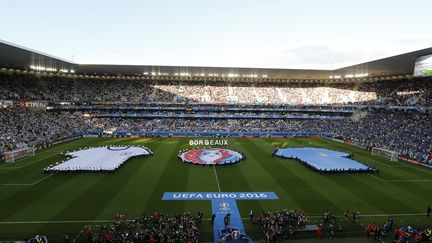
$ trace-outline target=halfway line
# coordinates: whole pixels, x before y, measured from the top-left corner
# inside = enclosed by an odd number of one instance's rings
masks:
[[[217,174],[215,165],[213,165],[214,172],[216,179],[219,192],[221,192],[220,183],[219,185],[218,175]]]

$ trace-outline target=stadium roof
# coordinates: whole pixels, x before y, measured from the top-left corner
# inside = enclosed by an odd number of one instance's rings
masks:
[[[333,70],[282,69],[254,68],[218,67],[165,66],[131,65],[79,64],[7,42],[0,40],[0,71],[6,71],[17,70],[26,72],[59,73],[67,75],[100,76],[148,76],[154,78],[160,78],[175,77],[187,79],[200,79],[204,78],[215,79],[241,79],[252,80],[259,79],[282,80],[335,80],[358,79],[393,78],[399,78],[412,77],[414,70],[414,66],[416,58],[424,55],[432,54],[432,48],[425,49],[381,59],[355,65]]]

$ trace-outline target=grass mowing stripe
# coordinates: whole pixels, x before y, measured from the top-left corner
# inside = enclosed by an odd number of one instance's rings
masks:
[[[369,152],[363,149],[355,147],[356,146],[350,145],[349,146],[339,143],[335,142],[325,139],[317,139],[322,145],[327,145],[331,147],[345,150],[349,149],[349,152],[356,151],[355,155],[362,158],[364,162],[373,164],[378,161],[386,161],[386,163],[392,170],[383,170],[386,172],[395,172],[393,173],[397,180],[405,179],[400,175],[406,174],[409,176],[409,180],[413,180],[412,177],[419,177],[425,180],[424,176],[423,178],[417,173],[408,172],[406,168],[412,169],[416,169],[425,173],[427,179],[432,179],[431,175],[432,171],[425,170],[415,165],[404,163],[406,162],[392,162],[389,160],[371,155]],[[389,178],[385,178],[383,179],[392,180]]]
[[[34,192],[45,192],[38,194],[34,193],[35,197],[31,197],[31,203],[27,203],[26,207],[18,208],[14,208],[14,217],[19,217],[18,215],[20,214],[27,218],[27,219],[33,215],[38,214],[42,209],[47,209],[47,205],[51,206],[49,211],[50,212],[44,215],[49,218],[54,211],[55,211],[55,207],[58,206],[64,207],[68,205],[64,203],[67,198],[75,195],[74,192],[81,189],[82,184],[78,183],[74,180],[78,176],[92,180],[97,179],[99,175],[91,175],[87,174],[83,175],[71,174],[63,174],[56,177],[56,180],[47,181],[43,184],[37,185],[34,187],[30,187],[31,192],[30,195]],[[23,192],[28,194],[28,190],[24,190],[26,191],[18,192],[15,196],[20,198]],[[69,184],[70,191],[65,191],[64,187]],[[86,144],[95,142],[89,140]],[[79,180],[83,183],[89,180]],[[25,197],[22,197],[22,201],[26,201]],[[5,200],[5,204],[7,201],[11,199],[9,198]],[[55,185],[51,186],[54,181]],[[58,195],[63,195],[59,198]],[[73,147],[78,146],[74,144]],[[64,183],[68,182],[68,184]],[[52,197],[54,194],[54,198]]]
[[[350,178],[353,176],[364,176],[362,175],[343,174],[339,175],[322,175],[318,173],[310,171],[312,173],[309,181],[313,181],[317,188],[321,188],[325,194],[330,196],[332,201],[337,204],[339,208],[344,207],[354,207],[351,202],[356,202],[356,204],[361,204],[364,209],[370,212],[381,212],[373,205],[368,203],[368,201],[360,197],[355,193],[353,193],[349,183],[336,183],[337,180],[345,180]],[[294,160],[275,157],[276,160],[281,163],[288,168],[289,163],[294,163],[296,166],[305,167]],[[308,170],[310,169],[304,168]]]
[[[11,170],[5,175],[0,178],[2,184],[31,184],[45,176],[43,172],[43,168],[61,160],[60,153],[56,153],[57,157],[53,156],[49,156],[44,158],[37,163],[33,163],[31,166],[27,166],[20,169]],[[70,147],[66,149],[74,148],[78,148],[82,145],[87,145],[95,142],[88,140],[83,143],[77,144],[77,140],[75,140],[70,142],[66,142]]]
[[[286,189],[286,184],[282,183],[278,178],[274,178],[271,173],[267,167],[271,165],[269,161],[270,155],[265,152],[259,150],[244,142],[239,143],[239,149],[244,150],[247,157],[246,162],[243,166],[246,168],[242,170],[243,175],[252,189],[252,191],[276,191],[280,199],[276,201],[260,201],[264,208],[268,208],[279,209],[287,207],[287,204],[294,208],[300,208],[299,204],[294,200],[289,190]],[[265,163],[266,166],[262,165],[261,162]],[[263,142],[261,146],[265,146]],[[289,183],[289,179],[285,182]],[[241,138],[239,141],[243,141]],[[286,179],[284,174],[284,178]]]
[[[432,180],[428,179],[421,179],[415,180],[417,179],[412,180],[408,180],[402,179],[404,180],[387,180],[387,182],[432,182]]]
[[[190,167],[188,175],[187,192],[213,192],[218,191],[213,168],[205,166],[196,166],[188,164],[184,165]],[[211,206],[211,202],[206,200],[190,200],[188,201],[184,201],[184,210],[193,214],[195,214],[199,211],[203,211],[204,217],[210,217],[212,213]],[[201,224],[199,228],[200,230],[200,241],[213,241],[213,226],[208,222]],[[184,163],[180,159],[176,159],[176,163]],[[219,168],[217,172],[219,175]]]
[[[247,148],[242,147],[240,143],[241,139],[230,138],[229,141],[229,149],[231,149],[242,152],[246,155],[246,159],[235,165],[225,166],[219,167],[217,170],[220,184],[223,191],[242,192],[250,192],[259,191],[270,183],[264,183],[261,179],[261,172],[256,169],[257,162],[252,159]],[[248,215],[250,210],[254,210],[255,212],[259,212],[263,211],[262,201],[254,200],[238,200],[237,204],[241,215],[246,216]],[[244,221],[245,230],[250,237],[262,237],[262,231],[255,225],[250,225],[248,221]],[[280,201],[272,201],[278,203]],[[270,179],[267,176],[266,179]]]
[[[272,163],[270,154],[262,150],[258,150],[250,144],[246,143],[243,139],[239,139],[239,147],[241,147],[245,150],[247,157],[247,166],[250,166],[249,171],[245,170],[242,171],[249,184],[251,185],[253,191],[275,191],[279,197],[279,200],[261,201],[252,201],[255,203],[257,202],[263,210],[278,210],[287,208],[298,209],[302,207],[295,200],[292,191],[286,189],[285,185],[278,178],[274,178],[271,173],[267,168]],[[244,225],[249,236],[255,239],[264,239],[265,237],[263,230],[257,224],[253,224],[248,218],[243,218]],[[254,208],[246,207],[249,201],[241,201],[239,205],[243,205],[243,211],[246,216],[249,209],[253,209],[256,214],[258,214],[262,211],[259,211]],[[266,146],[267,142],[260,140],[253,140],[257,142],[257,147],[267,147],[273,150],[273,146]],[[261,165],[265,162],[266,166]]]
[[[299,166],[296,162],[286,160],[281,162],[277,159],[267,163],[262,160],[257,160],[261,165],[271,176],[275,180],[280,184],[287,194],[293,194],[293,200],[301,207],[297,209],[303,209],[310,213],[313,213],[313,205],[319,200],[321,207],[336,211],[343,211],[344,209],[335,204],[332,200],[326,193],[325,188],[321,188],[320,186],[313,183],[312,178],[314,177],[314,173],[305,168],[297,167],[297,173],[295,173],[288,167],[284,164],[292,162],[296,164],[292,166]],[[260,147],[255,145],[252,141],[245,141],[245,144],[253,147],[253,151],[261,151]],[[260,152],[266,154],[269,158],[273,158],[265,152]],[[292,208],[288,204],[287,208]]]
[[[170,143],[166,144],[165,149],[162,151],[163,155],[166,155],[166,161],[162,162],[164,167],[162,173],[159,177],[154,179],[157,181],[155,188],[154,186],[151,196],[150,194],[146,206],[146,212],[152,212],[156,211],[161,212],[179,212],[184,211],[185,201],[162,201],[161,199],[164,192],[173,191],[183,191],[187,189],[188,181],[188,174],[191,166],[177,162],[178,148],[180,144],[185,139],[176,138],[174,143]],[[171,141],[174,139],[169,139]]]
[[[423,166],[419,165],[410,165],[412,164],[408,165],[407,164],[406,168],[413,169],[417,170],[418,171],[422,171],[420,172],[425,173],[431,175],[432,175],[432,171],[431,170],[427,168],[423,168]]]
[[[318,147],[327,147],[334,150],[339,150],[354,154],[353,158],[361,161],[368,164],[375,165],[376,159],[375,161],[375,156],[371,155],[365,156],[357,153],[352,150],[353,146],[349,145],[346,145],[323,139],[315,140]],[[384,169],[380,167],[380,172],[376,176],[386,181],[394,179],[401,180],[405,178],[404,175],[408,178],[416,177],[414,178],[424,179],[418,175],[409,172],[402,167],[394,167],[390,166],[390,167]],[[356,148],[356,151],[360,149]]]
[[[382,210],[392,210],[390,206],[381,203],[382,202],[390,199],[392,202],[391,206],[398,205],[395,207],[400,207],[413,210],[412,208],[412,204],[408,204],[401,198],[405,198],[415,202],[423,200],[420,195],[416,194],[411,190],[399,190],[401,189],[385,182],[375,183],[366,178],[362,175],[358,175],[356,176],[351,176],[351,180],[341,181],[336,179],[333,181],[342,185],[352,184],[357,182],[358,186],[355,186],[355,190],[361,190],[361,192],[355,193],[360,196],[365,200],[377,206],[381,207],[381,212],[386,212]],[[328,147],[338,150],[346,151],[346,148],[341,147],[342,144],[338,144],[327,140],[319,139],[310,141],[315,142],[321,147],[327,147],[322,144],[324,140]],[[395,168],[387,168],[386,170],[388,171]],[[356,156],[358,154],[355,152],[352,153]]]
[[[6,167],[0,168],[1,169],[10,169],[8,170],[14,169],[14,170],[23,168],[36,163],[47,159],[48,158],[59,155],[59,153],[52,153],[54,154],[50,154],[50,155],[37,160],[30,163],[28,163],[19,167]]]
[[[113,180],[125,180],[123,186],[116,191],[114,196],[102,206],[103,210],[99,213],[98,218],[111,217],[116,213],[126,214],[133,216],[137,216],[143,214],[142,207],[143,201],[147,193],[147,185],[143,179],[148,173],[147,168],[150,163],[155,163],[154,159],[153,161],[154,156],[147,156],[143,158],[136,158],[130,161],[121,173],[121,177],[113,178]],[[158,144],[155,148],[159,146]]]
[[[173,213],[186,210],[193,213],[202,210],[208,219],[210,215],[210,201],[187,201],[171,202],[161,201],[162,193],[166,191],[217,191],[217,184],[213,168],[192,166],[181,163],[176,156],[181,144],[187,146],[187,139],[163,139],[99,138],[89,139],[85,138],[66,147],[69,151],[86,145],[95,146],[102,144],[119,144],[123,145],[144,144],[155,152],[154,156],[131,161],[110,177],[102,179],[105,183],[98,181],[102,175],[72,174],[51,177],[35,185],[29,190],[25,187],[0,187],[0,221],[6,222],[0,226],[0,238],[15,236],[22,238],[37,233],[45,233],[53,237],[53,242],[61,242],[65,232],[71,232],[70,236],[76,235],[85,224],[100,224],[104,222],[46,223],[42,221],[60,221],[111,219],[114,212],[127,213],[131,218],[143,213],[152,213],[154,210]],[[335,213],[340,214],[338,207],[357,209],[362,212],[361,223],[367,223],[376,217],[377,223],[383,223],[389,212],[400,212],[395,218],[395,222],[416,226],[430,224],[430,219],[417,212],[425,210],[425,203],[432,201],[429,191],[430,174],[397,164],[393,166],[385,166],[370,160],[371,155],[362,152],[360,160],[380,166],[383,179],[389,179],[387,183],[366,175],[324,176],[313,173],[298,163],[271,157],[275,145],[323,147],[352,152],[354,156],[358,155],[357,149],[341,144],[336,146],[330,142],[313,139],[257,139],[251,140],[230,138],[228,148],[244,152],[248,158],[237,165],[215,168],[222,191],[275,191],[281,200],[269,201],[238,201],[241,214],[246,216],[252,208],[257,214],[263,210],[276,210],[284,208],[305,209],[315,221],[321,219],[321,213],[329,207]],[[33,183],[41,178],[40,168],[57,160],[54,156],[19,170],[0,170],[0,177],[13,182]],[[256,239],[263,237],[261,229],[245,220],[246,231]],[[89,196],[89,192],[85,192],[87,187],[92,187],[96,195],[105,194],[97,190],[107,190],[108,195],[97,200],[84,199]],[[52,147],[38,157],[32,157],[33,160],[52,155],[53,151],[60,151]],[[206,224],[201,227],[203,233],[211,231],[211,226]],[[83,196],[84,204],[74,202]],[[39,224],[23,223],[40,220]],[[7,222],[24,222],[21,224],[7,224]],[[332,202],[337,206],[330,206],[325,200]],[[118,187],[110,185],[113,183],[123,184]],[[203,241],[212,239],[203,235]],[[380,162],[387,163],[383,158]],[[23,162],[29,162],[27,157]],[[413,181],[403,181],[409,178]]]
[[[366,174],[376,179],[381,181],[382,182],[389,182],[387,180],[383,179],[380,177],[379,177],[372,173],[368,173]]]
[[[13,199],[16,198],[20,198],[23,200],[28,200],[28,196],[33,196],[31,195],[37,196],[33,192],[38,191],[39,187],[38,186],[31,189],[26,189],[26,187],[6,187],[7,189],[6,191],[4,187],[0,187],[2,191],[0,194],[0,204],[6,204],[6,201],[13,202],[21,199]],[[35,180],[40,179],[43,174],[43,168],[44,164],[53,163],[53,161],[49,160],[41,164],[37,164],[40,168],[27,167],[20,170],[16,170],[10,171],[9,176],[11,176],[15,179],[6,183],[25,184],[19,180],[23,177],[35,176],[31,179],[32,184]],[[72,141],[72,145],[71,142],[66,142],[70,145],[74,148],[74,147],[81,146],[73,143],[76,141]],[[84,144],[87,145],[95,142],[91,140],[85,140]],[[30,190],[32,193],[26,194],[27,191]],[[43,188],[44,193],[46,188]],[[34,197],[31,198],[34,199]]]
[[[400,185],[396,186],[388,182],[397,182],[400,180],[384,180],[389,184],[380,186],[381,190],[385,190],[382,192],[385,194],[389,191],[393,191],[393,193],[390,193],[390,196],[394,195],[398,195],[398,198],[406,197],[408,199],[418,201],[422,201],[427,204],[428,199],[430,202],[431,196],[425,193],[421,194],[415,193],[417,187],[421,187],[419,188],[424,188],[425,191],[429,190],[428,186],[423,183],[419,183],[422,181],[413,182],[405,181],[407,183],[401,186]],[[323,141],[330,144],[327,145],[331,148],[334,147],[339,147],[341,144],[336,143],[332,141],[324,140],[320,139],[318,142],[319,143]],[[385,171],[388,173],[396,173],[392,171],[400,171],[400,168],[387,168]],[[357,155],[354,151],[354,157]],[[343,148],[338,148],[344,151]],[[331,144],[335,145],[339,146],[333,146]],[[369,180],[366,181],[369,182]]]
[[[48,220],[69,220],[86,218],[87,219],[92,219],[93,212],[99,208],[94,206],[97,203],[101,203],[100,201],[94,200],[96,195],[95,189],[100,187],[107,182],[104,181],[105,176],[99,175],[89,179],[80,183],[76,183],[76,177],[81,175],[74,175],[68,183],[63,185],[62,188],[57,188],[51,192],[51,194],[34,201],[32,205],[21,210],[14,215],[15,218],[40,218],[42,217]],[[38,226],[38,232],[44,232],[49,231],[50,226],[42,224]],[[35,210],[44,209],[45,213],[41,214]]]
[[[23,209],[37,205],[37,200],[38,199],[50,193],[57,188],[63,186],[68,180],[52,180],[47,182],[43,186],[36,189],[33,187],[27,187],[8,197],[0,201],[0,208],[3,210],[0,210],[0,221],[5,221]],[[46,207],[43,206],[39,208],[38,209],[38,205],[34,210],[38,210],[45,211]],[[30,218],[31,212],[30,215],[27,215],[26,218]]]
[[[37,150],[34,156],[29,156],[22,158],[18,159],[13,163],[8,163],[1,165],[1,169],[20,169],[37,162],[42,161],[38,160],[30,163],[19,166],[14,166],[20,163],[20,164],[25,161],[34,159],[35,157],[39,157],[47,152],[51,152],[55,151],[59,148],[61,148],[65,146],[69,146],[79,141],[81,141],[81,138],[75,140],[69,141],[55,145],[46,150],[39,152]],[[47,156],[49,157],[43,157],[42,160],[51,157],[52,156]],[[10,165],[11,166],[6,166],[6,165]],[[54,155],[57,154],[56,152]]]
[[[80,190],[75,192],[72,197],[65,198],[55,206],[59,207],[59,210],[52,210],[51,219],[68,219],[72,220],[77,218],[85,218],[92,219],[96,218],[103,209],[106,204],[110,202],[115,195],[122,187],[127,180],[120,180],[112,178],[115,174],[109,174],[102,175],[97,175],[97,179],[90,183],[85,185],[81,183],[78,186]],[[46,229],[42,227],[42,232]]]
[[[0,184],[0,186],[31,186],[35,185],[44,180],[54,175],[55,174],[50,174],[48,175],[47,175],[35,182],[30,184]]]

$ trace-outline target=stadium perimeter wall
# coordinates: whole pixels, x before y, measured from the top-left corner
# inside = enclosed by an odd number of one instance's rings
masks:
[[[155,132],[131,131],[119,131],[111,133],[106,133],[90,132],[82,136],[87,137],[149,137],[248,137],[252,138],[254,137],[258,138],[283,137],[298,137],[311,138],[324,137],[331,138],[334,136],[330,133],[326,132]]]

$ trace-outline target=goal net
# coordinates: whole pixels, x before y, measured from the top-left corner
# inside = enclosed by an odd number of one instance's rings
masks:
[[[8,163],[12,163],[16,161],[14,160],[30,155],[34,155],[35,152],[33,147],[26,147],[28,148],[24,148],[11,151],[4,152],[2,156],[2,160]]]
[[[376,155],[390,159],[392,161],[398,161],[399,153],[395,151],[385,149],[381,148],[374,147],[373,149],[372,147],[372,155]]]

